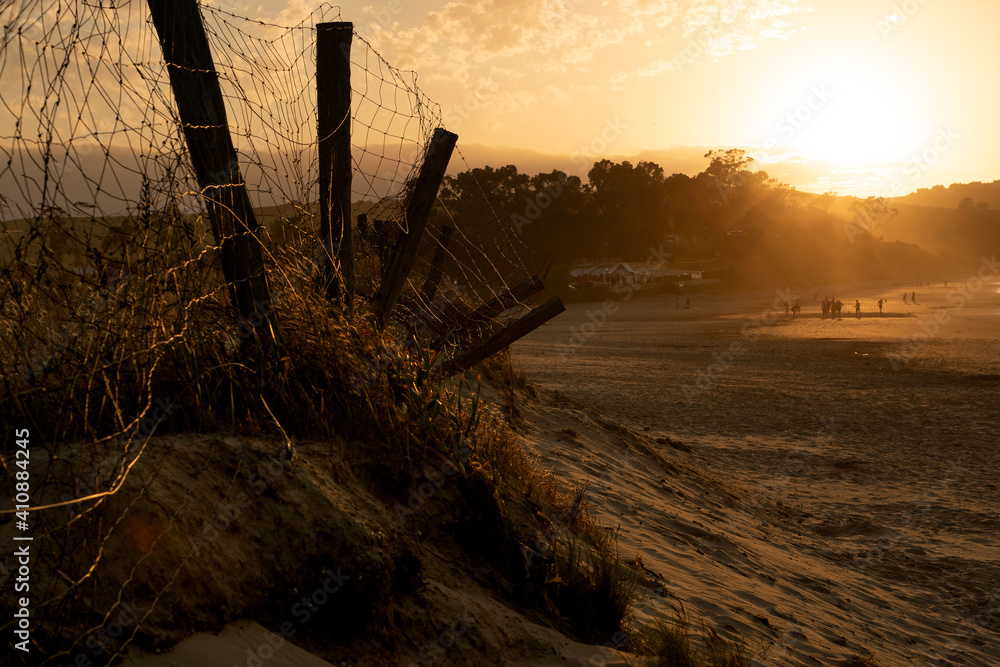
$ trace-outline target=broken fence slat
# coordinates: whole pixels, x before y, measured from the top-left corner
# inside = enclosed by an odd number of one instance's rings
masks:
[[[560,298],[555,296],[472,348],[456,355],[445,366],[445,374],[449,376],[468,369],[483,360],[495,354],[563,312],[566,308]]]

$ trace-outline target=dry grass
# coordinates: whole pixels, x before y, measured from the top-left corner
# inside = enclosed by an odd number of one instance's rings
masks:
[[[747,667],[751,664],[745,645],[741,642],[732,642],[723,638],[714,628],[706,628],[700,645],[693,641],[689,619],[682,605],[677,612],[677,618],[671,621],[662,621],[656,625],[638,634],[635,638],[637,653],[652,658],[652,664],[658,667]]]
[[[508,348],[485,360],[478,366],[484,378],[499,394],[503,401],[503,410],[516,423],[520,421],[522,416],[517,404],[519,394],[528,400],[538,400],[537,390],[528,378],[526,373],[520,365],[515,365]]]
[[[504,397],[500,412],[482,403],[476,382],[443,376],[437,352],[412,344],[397,330],[376,331],[369,320],[366,302],[358,300],[352,320],[310,286],[309,276],[287,271],[272,278],[280,336],[277,346],[261,342],[253,328],[234,319],[215,259],[200,238],[191,238],[167,253],[124,239],[114,260],[102,256],[86,265],[97,268],[82,275],[66,257],[46,263],[43,233],[40,249],[27,240],[3,268],[0,295],[0,416],[5,423],[30,425],[35,443],[53,457],[70,444],[76,452],[92,450],[92,460],[133,451],[151,435],[172,432],[266,436],[280,441],[336,439],[351,443],[350,470],[391,507],[424,472],[448,461],[460,472],[455,511],[466,516],[459,528],[513,586],[519,601],[545,610],[568,631],[585,638],[602,639],[624,626],[636,578],[621,561],[614,536],[597,525],[586,509],[585,489],[563,491],[555,478],[526,456],[501,411],[516,418],[518,396],[537,396],[522,369],[515,368],[506,352],[484,363],[482,373]],[[156,227],[180,226],[180,220],[159,220]],[[13,429],[6,430],[4,448],[9,451]]]

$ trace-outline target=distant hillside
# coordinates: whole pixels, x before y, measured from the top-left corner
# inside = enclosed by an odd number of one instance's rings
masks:
[[[963,184],[953,184],[949,186],[938,185],[930,188],[922,188],[907,196],[893,199],[896,203],[952,209],[958,208],[963,199],[970,198],[974,204],[986,204],[989,208],[1000,209],[1000,180],[989,183],[975,182]]]
[[[886,224],[877,226],[875,236],[887,242],[899,242],[918,245],[925,250],[936,253],[945,253],[954,257],[975,261],[983,254],[1000,253],[1000,181],[992,184],[958,184],[947,187],[938,186],[903,197],[888,200],[888,206],[898,212]],[[808,195],[803,193],[800,205],[826,212],[850,223],[858,219],[858,206],[864,203],[863,199],[849,196],[821,195]],[[975,186],[981,186],[979,192],[986,193],[992,188],[996,193],[996,207],[989,200],[973,198],[976,204],[985,201],[989,206],[958,209],[960,199],[953,205],[937,205],[914,203],[922,199],[935,199],[949,204],[952,197],[967,197]]]
[[[900,214],[878,232],[888,241],[897,240],[916,243],[925,248],[971,258],[977,257],[983,254],[1000,253],[1000,206],[995,209],[957,210],[953,207],[947,208],[895,203]]]

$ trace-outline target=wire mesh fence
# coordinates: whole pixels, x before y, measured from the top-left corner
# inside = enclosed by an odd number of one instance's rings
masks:
[[[265,362],[239,352],[258,326],[235,312],[222,265],[227,240],[206,213],[207,192],[199,184],[147,2],[33,0],[0,7],[0,219],[4,231],[0,244],[0,410],[4,423],[30,426],[37,458],[48,459],[32,480],[35,567],[58,573],[33,590],[34,614],[73,641],[39,648],[51,662],[70,658],[126,610],[135,612],[103,656],[118,655],[185,566],[186,558],[165,566],[157,590],[101,590],[101,558],[114,534],[139,519],[131,505],[155,487],[155,475],[127,481],[155,433],[229,429],[262,411],[248,398]],[[272,296],[263,313],[310,312],[340,322],[319,290],[328,249],[319,234],[316,62],[316,25],[341,19],[339,9],[324,4],[298,25],[281,26],[200,4],[241,177],[261,229],[251,237],[261,247]],[[439,197],[388,329],[408,346],[459,351],[499,329],[535,291],[510,291],[530,277],[532,260],[486,191]],[[351,53],[351,214],[356,217],[357,331],[370,329],[366,307],[375,298],[391,254],[410,230],[405,208],[436,128],[443,126],[441,110],[417,85],[415,73],[395,69],[356,32]],[[0,530],[13,531],[15,431],[4,428],[5,502]],[[350,372],[360,385],[375,383],[388,365],[374,362]],[[167,538],[183,508],[174,507],[157,522],[156,540]],[[7,560],[0,575],[6,582],[13,573]],[[342,391],[365,391],[356,381]],[[142,555],[133,568],[149,566]]]

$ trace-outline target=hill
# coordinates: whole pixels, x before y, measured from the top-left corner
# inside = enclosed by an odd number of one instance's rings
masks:
[[[952,184],[948,186],[938,185],[928,188],[921,188],[906,196],[893,199],[894,203],[954,209],[959,207],[962,201],[967,198],[971,199],[974,204],[985,204],[992,208],[1000,208],[1000,180],[988,183],[976,182],[961,184]]]

